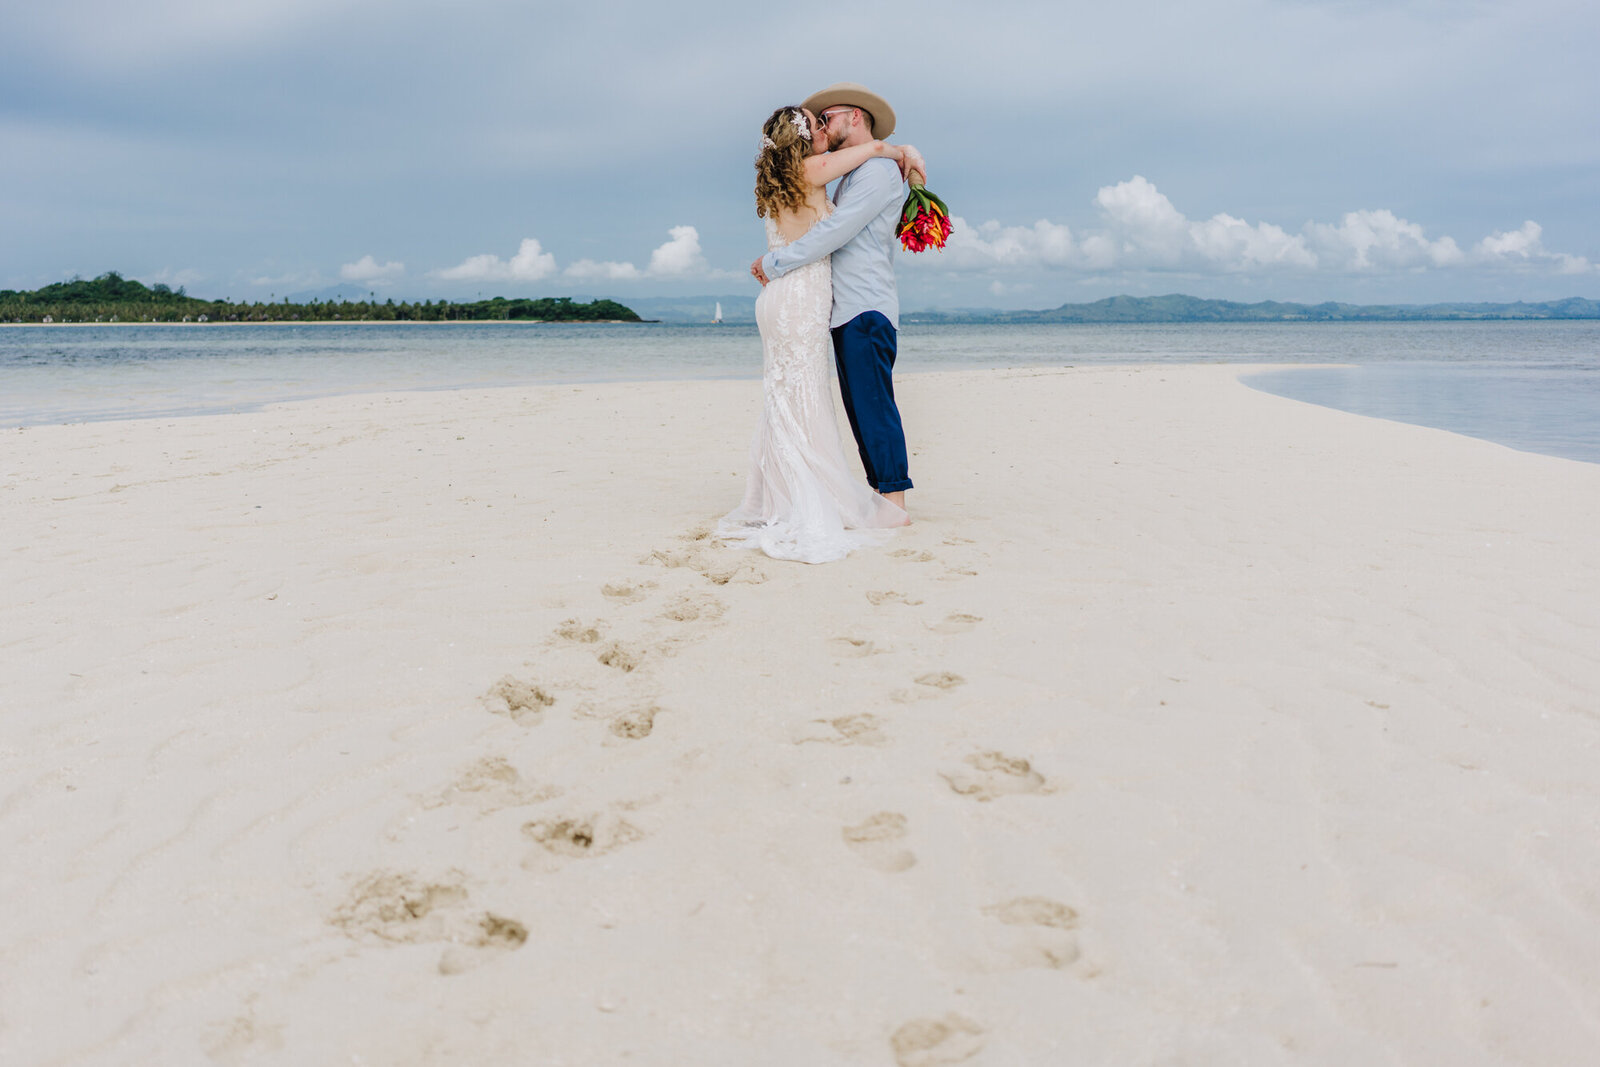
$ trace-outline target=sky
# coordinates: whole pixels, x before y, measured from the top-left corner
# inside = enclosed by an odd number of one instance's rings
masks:
[[[684,0],[676,4],[373,0],[61,0],[47,5],[0,0],[0,288],[24,289],[111,270],[206,297],[257,299],[322,291],[400,299],[526,296],[634,297],[756,293],[746,268],[765,248],[754,209],[752,160],[765,116],[836,80],[865,82],[898,110],[896,140],[917,145],[957,225],[947,250],[897,258],[905,308],[1050,307],[1123,293],[1364,303],[1600,297],[1600,121],[1600,5],[1590,0],[1228,0],[804,6]]]

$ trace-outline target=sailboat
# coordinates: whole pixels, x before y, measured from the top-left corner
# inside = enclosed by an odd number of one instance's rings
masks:
[[[721,304],[718,301],[715,306],[714,318],[711,320],[712,324],[721,324],[723,320],[723,313]]]

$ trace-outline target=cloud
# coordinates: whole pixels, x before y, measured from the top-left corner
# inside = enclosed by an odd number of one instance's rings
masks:
[[[554,254],[543,252],[539,240],[532,238],[523,238],[517,253],[508,261],[502,261],[497,255],[485,254],[470,257],[457,266],[433,272],[436,277],[446,280],[463,281],[537,281],[553,275],[557,269]]]
[[[696,227],[688,225],[670,227],[668,241],[652,251],[647,268],[641,272],[632,262],[580,260],[570,265],[564,272],[566,276],[577,279],[625,280],[682,278],[723,275],[728,272],[713,271],[704,257]]]
[[[1319,250],[1319,261],[1323,267],[1363,271],[1375,268],[1400,269],[1455,266],[1463,263],[1466,258],[1454,240],[1448,236],[1429,241],[1421,226],[1398,217],[1388,210],[1360,210],[1346,213],[1337,226],[1313,222],[1306,225],[1305,232]]]
[[[1278,226],[1263,222],[1252,225],[1243,220],[1220,212],[1207,221],[1189,224],[1190,237],[1201,257],[1210,262],[1224,265],[1230,269],[1245,269],[1276,265],[1311,267],[1316,265],[1316,257],[1307,247],[1303,237],[1288,234]]]
[[[1127,270],[1236,274],[1290,271],[1351,275],[1468,267],[1509,267],[1574,275],[1595,269],[1585,257],[1545,251],[1539,225],[1529,220],[1520,230],[1490,234],[1468,253],[1450,236],[1429,237],[1422,226],[1385,209],[1348,211],[1337,223],[1307,222],[1297,234],[1269,222],[1251,222],[1222,212],[1202,221],[1188,218],[1150,180],[1139,175],[1099,189],[1094,199],[1103,226],[1076,235],[1067,225],[1042,219],[1030,226],[1004,226],[996,220],[973,225],[956,216],[954,232],[943,255],[908,257],[911,264],[960,271],[1005,272],[1056,268],[1084,272]]]
[[[670,240],[652,252],[648,269],[649,274],[656,277],[673,277],[704,273],[709,269],[701,250],[698,232],[694,226],[681,225],[672,227],[669,231]]]
[[[342,280],[367,282],[391,280],[404,273],[404,264],[396,261],[390,261],[380,264],[369,254],[354,262],[342,264],[339,274]]]
[[[1004,227],[995,220],[972,226],[959,216],[952,216],[953,232],[945,251],[941,256],[945,265],[961,268],[1079,266],[1082,258],[1068,226],[1040,220],[1031,227],[1016,226]]]
[[[1315,267],[1316,259],[1301,235],[1290,235],[1276,225],[1262,222],[1254,225],[1222,212],[1204,221],[1190,221],[1148,180],[1138,174],[1127,181],[1100,189],[1094,201],[1111,226],[1104,240],[1089,244],[1091,259],[1122,267],[1206,267],[1234,272],[1273,265]]]
[[[1542,229],[1535,221],[1527,220],[1519,230],[1508,232],[1496,232],[1481,240],[1477,250],[1484,258],[1516,258],[1527,259],[1540,252]]]
[[[1483,261],[1522,266],[1548,265],[1554,267],[1558,274],[1579,274],[1595,269],[1585,257],[1544,251],[1542,244],[1542,227],[1532,220],[1527,220],[1519,230],[1505,232],[1497,231],[1482,239],[1474,249],[1475,257]]]
[[[646,268],[642,269],[627,261],[579,259],[560,272],[564,277],[577,280],[629,281],[728,277],[730,272],[712,270],[703,254],[697,228],[691,225],[678,225],[668,229],[669,239],[652,251]],[[557,262],[553,253],[545,252],[537,239],[524,238],[517,254],[507,262],[492,254],[472,256],[456,266],[431,272],[433,277],[450,281],[539,281],[557,274]],[[368,255],[357,263],[345,266],[341,272],[360,269],[403,270],[402,264],[376,265]]]
[[[1109,269],[1187,269],[1241,271],[1271,266],[1313,267],[1317,261],[1302,235],[1291,235],[1271,223],[1252,224],[1224,213],[1199,222],[1188,219],[1149,181],[1138,175],[1127,181],[1101,188],[1095,199],[1106,228],[1075,238],[1069,226],[1041,219],[1029,227],[1006,227],[993,220],[973,226],[958,217],[943,265],[959,269],[975,267]]]

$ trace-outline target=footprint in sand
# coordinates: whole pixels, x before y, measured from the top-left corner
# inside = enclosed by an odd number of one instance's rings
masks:
[[[943,544],[949,546],[963,546],[976,544],[976,541],[972,539],[958,536],[952,536],[943,540]]]
[[[902,844],[908,833],[906,816],[893,812],[881,812],[871,816],[859,825],[842,827],[842,836],[848,847],[870,866],[885,872],[897,873],[908,869],[916,864],[916,856]]]
[[[930,552],[907,548],[890,551],[887,556],[907,562],[928,562],[933,561],[937,558]]]
[[[654,550],[639,560],[642,565],[659,566],[671,569],[686,568],[697,571],[703,570],[706,565],[704,553],[697,546],[689,549],[662,549]]]
[[[769,580],[769,575],[763,570],[749,563],[740,563],[733,566],[707,566],[701,573],[705,579],[715,585],[726,585],[732,582],[744,584],[762,584]]]
[[[371,875],[354,886],[349,897],[328,920],[351,936],[370,934],[387,941],[406,943],[448,939],[450,928],[468,900],[469,893],[459,878],[452,877],[440,882],[425,882],[408,874],[379,872]]]
[[[917,685],[947,691],[965,684],[965,679],[961,676],[952,672],[944,671],[926,673],[913,679]]]
[[[837,656],[852,658],[859,658],[887,652],[888,650],[877,646],[872,640],[847,636],[841,636],[830,639],[827,643],[830,650]]]
[[[538,785],[524,780],[516,769],[502,757],[487,757],[469,766],[449,786],[421,801],[425,810],[447,805],[470,806],[485,814],[506,808],[539,803],[559,796],[562,790],[552,785]]]
[[[938,576],[937,580],[944,581],[954,581],[961,580],[967,577],[972,577],[977,576],[978,572],[974,570],[957,567],[947,567],[944,573]]]
[[[617,816],[608,814],[587,815],[531,821],[522,827],[523,833],[552,854],[569,857],[585,857],[601,855],[643,838],[643,833],[634,826]]]
[[[445,976],[464,973],[489,961],[495,953],[518,949],[526,942],[528,934],[525,926],[519,922],[485,912],[466,945],[453,945],[445,950],[438,963],[438,971]]]
[[[978,623],[983,621],[982,617],[964,613],[952,613],[939,622],[928,627],[932,631],[943,634],[955,634],[968,632],[974,628]]]
[[[566,641],[584,644],[598,643],[604,635],[607,625],[602,619],[587,623],[574,618],[563,621],[554,632],[556,637]]]
[[[609,724],[609,730],[615,736],[628,740],[635,740],[647,737],[652,733],[656,715],[662,710],[654,705],[629,710],[613,718]]]
[[[685,593],[671,600],[661,614],[662,619],[679,622],[713,621],[722,617],[726,610],[726,605],[716,597],[709,594]]]
[[[596,659],[603,665],[625,673],[631,673],[644,662],[644,650],[614,641],[605,645],[597,654]]]
[[[861,713],[837,718],[811,720],[815,724],[827,728],[826,732],[816,736],[806,736],[795,740],[796,745],[813,742],[844,745],[882,746],[888,743],[888,737],[881,731],[882,719],[870,713]]]
[[[1016,966],[1064,969],[1079,960],[1080,951],[1075,931],[1078,925],[1078,913],[1069,906],[1045,897],[1030,896],[1016,898],[984,908],[984,913],[1006,927],[993,936],[996,949]]]
[[[438,881],[426,881],[407,873],[376,872],[356,884],[347,899],[328,920],[352,938],[372,937],[392,943],[450,942],[452,947],[440,958],[439,969],[443,974],[455,974],[479,965],[499,953],[520,948],[529,937],[525,926],[516,920],[472,908],[461,874],[453,871]]]
[[[687,549],[675,549],[655,550],[640,560],[640,564],[676,568],[686,568],[700,574],[708,581],[715,585],[726,585],[733,581],[748,584],[762,584],[770,577],[762,568],[747,560],[728,561],[709,558],[706,552],[698,546]]]
[[[989,751],[971,755],[965,758],[966,767],[940,773],[955,793],[984,803],[1006,795],[1046,793],[1052,791],[1043,776],[1033,769],[1027,759],[1009,757],[997,751]]]
[[[536,683],[506,675],[496,682],[480,699],[492,713],[508,717],[520,725],[528,726],[537,725],[541,719],[543,711],[555,703],[555,697]]]
[[[911,703],[919,700],[935,698],[966,683],[961,675],[946,671],[925,673],[914,678],[915,688],[896,690],[890,693],[890,698],[899,703]]]
[[[984,1045],[985,1031],[977,1022],[952,1011],[937,1019],[917,1019],[906,1023],[897,1029],[889,1039],[898,1067],[940,1067],[965,1061],[978,1053]]]
[[[888,603],[898,603],[910,606],[917,606],[924,602],[920,599],[914,598],[897,591],[869,591],[864,594],[869,602],[876,606]]]
[[[623,603],[636,603],[643,600],[647,595],[647,589],[654,587],[652,583],[632,583],[623,581],[604,584],[601,588],[602,595],[609,599]]]

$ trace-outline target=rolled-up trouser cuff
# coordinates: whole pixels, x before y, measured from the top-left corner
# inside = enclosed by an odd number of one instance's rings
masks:
[[[881,494],[903,491],[913,488],[913,482],[909,479],[896,480],[898,481],[881,483],[875,486],[875,490]]]

